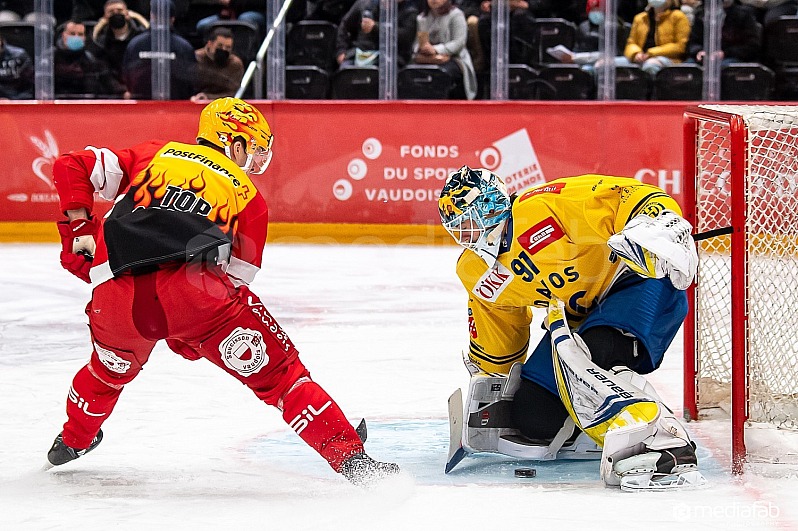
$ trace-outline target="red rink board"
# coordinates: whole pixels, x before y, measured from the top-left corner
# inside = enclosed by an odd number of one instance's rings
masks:
[[[592,172],[634,177],[661,187],[681,201],[681,138],[684,103],[520,102],[376,102],[258,102],[275,133],[274,158],[268,171],[257,180],[270,205],[270,218],[275,222],[340,223],[437,224],[436,198],[447,174],[464,164],[492,169],[506,180],[512,190],[566,176]],[[58,216],[57,197],[51,181],[51,166],[56,154],[88,146],[121,148],[154,138],[193,142],[201,105],[188,102],[76,102],[38,103],[0,103],[0,122],[5,139],[3,172],[0,181],[0,221],[27,222],[55,220]]]

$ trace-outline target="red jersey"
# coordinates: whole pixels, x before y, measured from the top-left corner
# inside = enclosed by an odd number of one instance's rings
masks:
[[[224,267],[229,276],[249,284],[260,269],[267,231],[268,210],[264,199],[246,173],[225,155],[210,147],[175,142],[149,141],[121,151],[92,147],[62,155],[54,164],[53,175],[63,211],[84,208],[92,212],[95,192],[105,199],[115,201],[115,205],[106,216],[95,239],[97,246],[90,274],[93,286],[124,273],[146,272],[165,262],[203,260],[215,261]]]

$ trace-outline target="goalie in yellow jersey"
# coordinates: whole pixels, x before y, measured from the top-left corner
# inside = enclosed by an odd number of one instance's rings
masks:
[[[685,291],[695,276],[698,261],[690,224],[681,217],[678,203],[659,188],[628,178],[591,174],[555,180],[510,196],[500,178],[487,170],[464,167],[449,176],[440,195],[439,209],[443,226],[465,250],[457,262],[457,274],[467,290],[470,340],[465,363],[472,375],[465,410],[458,389],[450,400],[452,435],[447,473],[470,452],[491,451],[528,459],[601,458],[600,473],[605,484],[628,490],[660,490],[698,486],[706,483],[697,466],[695,447],[684,428],[642,375],[656,370],[688,311]],[[530,328],[534,307],[548,309],[543,339],[530,349]]]

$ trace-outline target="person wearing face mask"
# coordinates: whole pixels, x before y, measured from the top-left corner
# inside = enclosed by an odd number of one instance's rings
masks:
[[[122,66],[125,50],[132,39],[149,28],[149,23],[142,15],[129,9],[124,0],[107,0],[104,5],[103,17],[99,20],[94,29],[92,43],[88,49],[107,64],[113,76],[120,84],[124,85],[122,77]]]
[[[637,64],[652,77],[663,68],[677,63],[681,63],[684,59],[691,28],[687,17],[681,10],[674,6],[673,0],[648,0],[648,5],[644,11],[637,14],[634,18],[624,52],[624,57],[617,64]]]
[[[71,20],[59,27],[54,56],[54,82],[56,98],[120,97],[124,94],[125,88],[113,78],[106,64],[85,49],[85,24]]]
[[[558,60],[565,63],[575,63],[581,65],[583,69],[592,72],[596,69],[594,65],[602,58],[599,49],[599,39],[602,32],[604,23],[603,0],[588,0],[586,5],[587,19],[580,24],[578,28],[574,50],[572,51],[561,45],[547,49],[547,53]],[[618,39],[615,52],[618,56],[622,54],[625,44],[624,32],[620,30],[624,23],[618,16],[616,24],[618,28],[617,35]]]
[[[195,51],[198,68],[198,86],[199,92],[191,97],[191,101],[200,102],[234,95],[239,87],[244,73],[243,63],[239,57],[232,52],[234,40],[231,30],[224,27],[217,27],[212,30],[207,39],[205,46]]]

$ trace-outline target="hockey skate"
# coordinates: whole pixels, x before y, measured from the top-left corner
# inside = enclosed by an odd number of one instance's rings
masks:
[[[48,462],[45,466],[45,470],[55,466],[59,466],[74,460],[91,451],[99,445],[103,438],[103,432],[100,430],[90,444],[88,448],[84,449],[77,449],[67,446],[63,441],[61,433],[56,437],[52,446],[47,455]]]
[[[676,448],[645,452],[614,462],[612,468],[613,474],[619,478],[621,490],[627,491],[650,490],[668,490],[700,487],[706,485],[706,480],[698,470],[695,449],[695,443],[691,441],[688,445]]]
[[[398,474],[400,470],[399,466],[394,463],[376,461],[370,457],[365,453],[358,453],[349,458],[343,463],[339,472],[354,485],[361,486],[370,486],[385,478]]]

